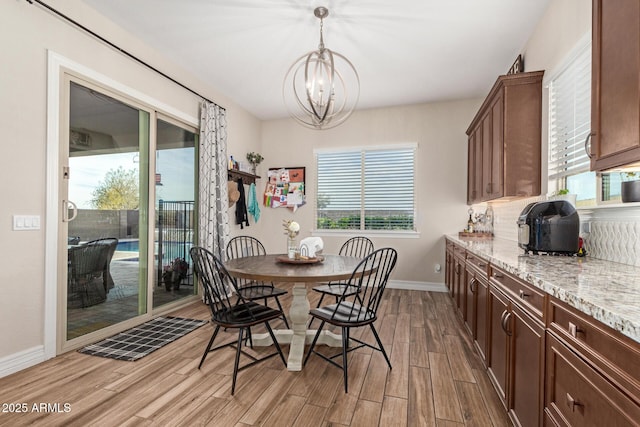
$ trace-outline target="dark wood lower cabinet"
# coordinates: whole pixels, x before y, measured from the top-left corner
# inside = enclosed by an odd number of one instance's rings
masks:
[[[545,346],[545,329],[541,322],[535,321],[517,306],[513,306],[511,311],[513,320],[512,329],[512,341],[511,364],[512,374],[509,388],[511,399],[509,413],[512,420],[522,426],[539,426],[541,422],[541,410],[543,406]]]
[[[490,351],[487,357],[487,363],[489,376],[514,425],[529,427],[540,426],[542,422],[544,375],[545,330],[542,318],[519,305],[502,290],[499,284],[492,283],[489,288],[490,327],[489,332]]]
[[[637,426],[640,422],[640,407],[586,363],[552,334],[547,333],[546,368],[545,419],[551,421],[551,425],[568,426]]]
[[[513,424],[522,427],[549,426],[640,426],[640,344],[519,278],[492,264],[459,245],[447,244],[447,280],[454,305],[487,369],[488,375]]]
[[[493,287],[490,287],[489,294],[489,340],[490,344],[487,359],[488,374],[503,404],[508,410],[507,401],[507,377],[509,370],[508,364],[509,358],[509,348],[510,338],[507,334],[504,323],[505,319],[509,312],[509,303],[507,297]]]

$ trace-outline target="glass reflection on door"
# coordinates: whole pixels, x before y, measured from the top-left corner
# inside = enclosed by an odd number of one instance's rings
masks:
[[[70,81],[68,165],[63,193],[74,208],[68,215],[65,238],[67,246],[66,340],[68,341],[135,317],[147,313],[148,179],[149,113],[129,105],[98,90],[78,84]]]
[[[155,240],[155,286],[153,296],[153,304],[154,308],[176,301],[195,294],[192,266],[189,251],[195,240],[196,221],[195,208],[196,156],[197,136],[193,130],[189,130],[158,118],[156,137],[156,166],[155,183],[156,187]]]

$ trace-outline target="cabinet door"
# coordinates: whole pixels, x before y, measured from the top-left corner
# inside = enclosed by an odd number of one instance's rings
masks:
[[[452,248],[447,244],[447,247],[445,255],[445,283],[449,291],[450,296],[453,296],[453,285],[454,263],[454,257]]]
[[[454,301],[455,307],[459,310],[461,306],[461,290],[464,285],[462,282],[464,277],[464,266],[458,257],[454,257],[454,273],[452,291],[452,297]]]
[[[482,193],[481,200],[489,200],[491,199],[493,183],[492,182],[492,159],[493,155],[492,142],[492,110],[488,108],[487,112],[482,120],[482,157],[481,161],[482,167],[482,184],[481,189]]]
[[[471,269],[467,267],[465,277],[465,294],[464,315],[463,317],[465,326],[470,335],[475,338],[476,330],[476,323],[475,319],[476,315],[476,295],[477,281],[476,274]]]
[[[486,359],[488,340],[488,332],[487,328],[488,324],[489,285],[486,280],[479,279],[475,287],[476,300],[475,309],[476,307],[475,324],[476,322],[474,341],[475,346],[484,364],[487,364]]]
[[[489,288],[489,329],[490,333],[489,342],[489,352],[487,356],[488,374],[503,404],[507,407],[507,400],[508,384],[507,382],[508,372],[509,350],[510,338],[507,334],[507,327],[505,324],[509,315],[509,304],[507,298],[500,292],[491,286]]]
[[[593,11],[592,109],[591,126],[593,134],[591,141],[591,170],[602,170],[640,161],[640,4],[637,0],[617,0],[611,1],[593,0]]]
[[[504,196],[503,167],[504,140],[503,125],[504,115],[503,104],[503,96],[504,92],[502,89],[497,95],[491,107],[491,125],[492,129],[491,138],[491,173],[489,193],[489,199],[494,199]]]
[[[518,421],[513,424],[525,427],[540,426],[543,407],[545,334],[543,325],[534,320],[514,304],[511,311],[513,320],[509,325],[512,339],[511,355],[512,377],[510,382],[510,417]]]
[[[579,356],[563,344],[552,334],[547,333],[546,372],[545,413],[556,425],[569,426],[637,426],[640,419],[640,407],[582,360]]]
[[[482,126],[480,125],[469,135],[468,144],[468,183],[467,187],[468,191],[467,200],[468,204],[472,204],[481,201],[483,196],[482,189],[482,175],[483,171],[482,158],[483,143]]]

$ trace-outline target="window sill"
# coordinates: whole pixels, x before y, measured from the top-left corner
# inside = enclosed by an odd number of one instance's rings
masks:
[[[416,231],[390,230],[388,231],[382,230],[313,230],[311,234],[312,236],[325,237],[350,237],[358,235],[365,235],[369,237],[373,237],[409,239],[415,239],[420,238],[420,232]]]

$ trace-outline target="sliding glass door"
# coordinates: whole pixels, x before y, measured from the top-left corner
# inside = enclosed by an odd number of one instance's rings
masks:
[[[63,216],[60,224],[59,261],[59,351],[66,351],[128,327],[150,317],[154,307],[167,306],[195,294],[188,251],[195,240],[196,151],[197,143],[196,130],[167,118],[158,119],[158,113],[119,94],[69,75],[66,80],[60,161],[62,179],[59,190]]]
[[[157,134],[155,174],[155,266],[155,280],[156,286],[153,293],[153,307],[165,305],[195,294],[192,265],[188,250],[194,245],[196,228],[195,201],[197,176],[195,166],[197,139],[195,129],[189,130],[183,125],[166,118],[157,120]]]

